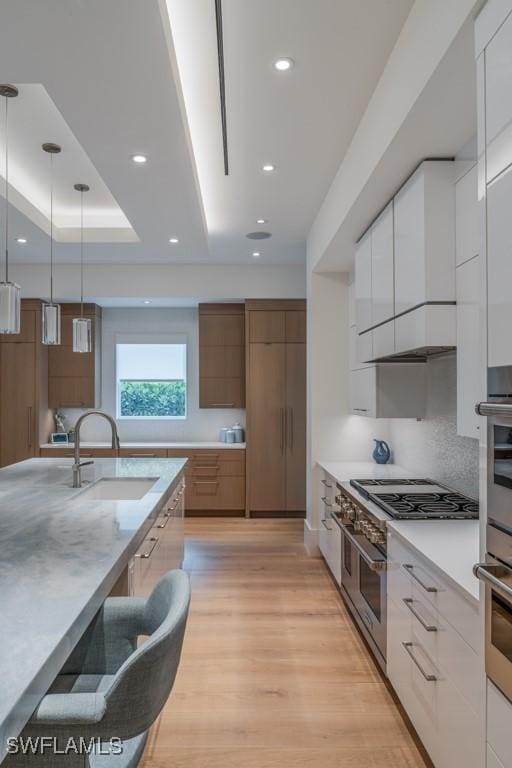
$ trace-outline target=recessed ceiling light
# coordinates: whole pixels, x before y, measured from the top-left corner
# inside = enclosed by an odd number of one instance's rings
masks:
[[[262,168],[264,172],[272,172],[275,170],[275,166],[272,164],[264,164]]]
[[[131,156],[132,161],[137,164],[143,164],[147,162],[147,156],[143,154],[135,154]]]
[[[144,299],[143,304],[147,305],[151,304],[151,301],[149,300],[145,300]]]
[[[261,218],[257,220],[257,224],[262,225],[268,222],[266,221],[268,220]]]
[[[294,62],[291,58],[285,57],[279,58],[274,62],[274,68],[278,71],[288,71],[294,66]]]
[[[25,244],[27,243],[27,239],[23,237],[18,237],[17,239],[16,237],[16,242],[20,244]]]
[[[173,237],[169,239],[169,243],[173,244],[177,244],[179,243],[179,239],[175,237]]]
[[[261,255],[261,253],[256,251],[252,253],[253,258],[259,258]]]

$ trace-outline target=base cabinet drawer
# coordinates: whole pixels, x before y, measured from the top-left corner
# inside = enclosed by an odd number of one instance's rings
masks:
[[[245,508],[245,477],[222,477],[213,478],[202,478],[188,477],[185,495],[185,508],[192,511],[201,510],[215,510],[220,511],[241,510]]]
[[[443,670],[438,667],[422,644],[422,639],[412,626],[406,608],[397,606],[388,595],[388,624],[387,669],[389,678],[436,768],[481,768],[484,737],[484,720],[477,715]]]
[[[40,457],[45,458],[70,458],[74,459],[74,449],[71,445],[67,448],[40,448]],[[117,450],[104,448],[96,448],[92,449],[80,449],[80,459],[89,458],[108,458],[117,456]]]
[[[119,457],[124,458],[167,458],[167,449],[151,448],[130,449],[122,448],[119,451]]]

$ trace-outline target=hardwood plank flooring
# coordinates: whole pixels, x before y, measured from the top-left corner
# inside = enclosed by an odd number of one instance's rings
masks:
[[[425,763],[408,730],[393,699],[355,627],[321,559],[307,556],[303,547],[303,520],[190,519],[186,519],[186,568],[192,579],[193,598],[180,669],[170,698],[150,734],[142,768],[368,768],[425,768]]]

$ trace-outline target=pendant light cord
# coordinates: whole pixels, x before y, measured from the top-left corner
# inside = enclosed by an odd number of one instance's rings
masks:
[[[53,154],[50,154],[50,173],[51,177],[50,182],[50,304],[53,304]]]
[[[5,227],[5,281],[7,284],[9,276],[8,255],[9,229],[9,184],[8,177],[9,177],[8,164],[8,97],[5,97],[5,179],[6,191],[5,198],[6,204]]]
[[[83,197],[84,191],[82,188],[81,193],[81,244],[80,251],[81,273],[81,316],[83,319],[83,285],[84,281],[83,276],[84,276],[83,257],[83,241],[84,219],[84,214]]]

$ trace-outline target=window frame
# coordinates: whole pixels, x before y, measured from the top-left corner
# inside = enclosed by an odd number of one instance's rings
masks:
[[[157,334],[116,334],[114,341],[115,371],[114,381],[116,410],[116,420],[138,422],[155,420],[178,421],[184,421],[188,419],[189,407],[188,403],[189,397],[189,340],[186,334],[161,335]],[[147,415],[135,416],[131,415],[127,416],[121,415],[121,396],[120,379],[118,373],[118,347],[123,345],[183,345],[185,349],[185,414],[177,416],[166,415],[145,416]],[[177,380],[163,379],[129,379],[129,381],[159,381],[164,382]]]

